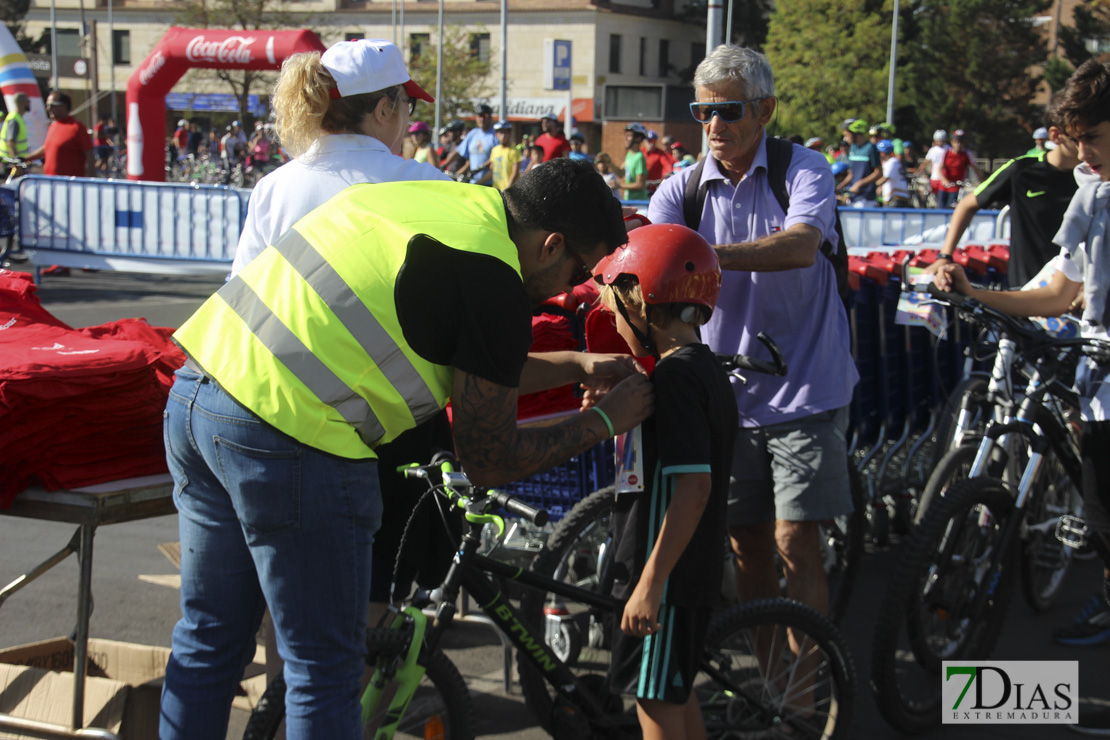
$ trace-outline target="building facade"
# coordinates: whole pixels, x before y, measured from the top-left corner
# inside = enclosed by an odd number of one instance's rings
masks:
[[[516,135],[538,132],[538,118],[551,111],[562,117],[568,97],[573,100],[573,125],[586,136],[590,151],[620,150],[624,125],[633,119],[656,131],[687,139],[701,136],[687,109],[693,92],[679,75],[702,59],[705,51],[704,26],[678,21],[676,0],[509,0],[507,8],[506,79],[507,117],[500,113],[500,3],[493,0],[445,0],[444,25],[462,27],[470,33],[472,52],[491,60],[488,102],[495,107],[495,117],[516,122]],[[109,9],[109,0],[53,0],[56,22],[59,87],[73,97],[77,114],[92,124],[97,114],[113,114],[121,125],[128,78],[179,16],[181,4],[164,0],[114,0]],[[329,44],[345,38],[384,38],[404,46],[408,55],[436,42],[438,2],[424,0],[399,3],[392,0],[305,0],[274,5]],[[231,89],[211,74],[188,73],[167,98],[167,135],[178,118],[199,119],[202,127],[222,125],[235,114],[214,109],[228,104]],[[570,91],[550,89],[545,69],[545,43],[551,39],[571,42]],[[33,0],[26,19],[27,33],[33,37],[50,28],[51,0]],[[257,115],[265,115],[265,99],[272,90],[272,80],[251,90],[260,97]],[[33,64],[50,88],[53,76],[47,55]],[[426,110],[417,115],[432,123]]]

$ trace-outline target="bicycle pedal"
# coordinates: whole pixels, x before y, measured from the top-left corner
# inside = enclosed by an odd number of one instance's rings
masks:
[[[1056,539],[1066,546],[1071,548],[1078,549],[1084,547],[1087,542],[1088,527],[1085,520],[1081,517],[1066,514],[1060,516],[1054,532]]]

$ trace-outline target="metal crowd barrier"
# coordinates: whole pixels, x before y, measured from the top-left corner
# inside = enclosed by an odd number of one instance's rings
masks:
[[[838,209],[846,242],[849,248],[868,249],[879,247],[900,247],[910,245],[943,244],[953,209],[875,208],[854,208],[841,205]],[[984,242],[1009,237],[1008,226],[998,210],[981,210],[976,213],[961,239],[960,243]],[[648,205],[647,200],[629,200],[622,203],[646,213]]]
[[[220,186],[138,182],[28,175],[18,181],[18,246],[36,266],[36,280],[40,269],[48,265],[77,268],[177,274],[226,273],[233,258],[246,213],[249,192]]]

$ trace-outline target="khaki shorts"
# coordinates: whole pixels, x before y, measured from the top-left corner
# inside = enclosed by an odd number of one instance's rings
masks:
[[[853,509],[847,459],[846,432],[849,419],[848,407],[844,407],[774,425],[739,429],[734,447],[728,506],[728,526],[743,526],[766,523],[778,519],[790,521],[822,521],[850,513]]]

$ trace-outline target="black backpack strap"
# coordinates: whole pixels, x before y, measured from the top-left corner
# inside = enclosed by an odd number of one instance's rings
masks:
[[[683,213],[686,226],[696,231],[700,224],[708,187],[708,183],[701,185],[701,179],[706,159],[704,158],[695,165],[692,171],[692,175],[687,182],[685,186],[683,202]]]
[[[789,210],[789,196],[786,189],[786,174],[791,162],[795,144],[787,140],[767,137],[767,170],[768,184],[784,212]],[[828,239],[824,240],[819,250],[832,263],[837,281],[838,292],[843,300],[849,292],[847,276],[848,270],[847,249],[838,210],[836,210],[834,224],[840,248],[836,249]]]

